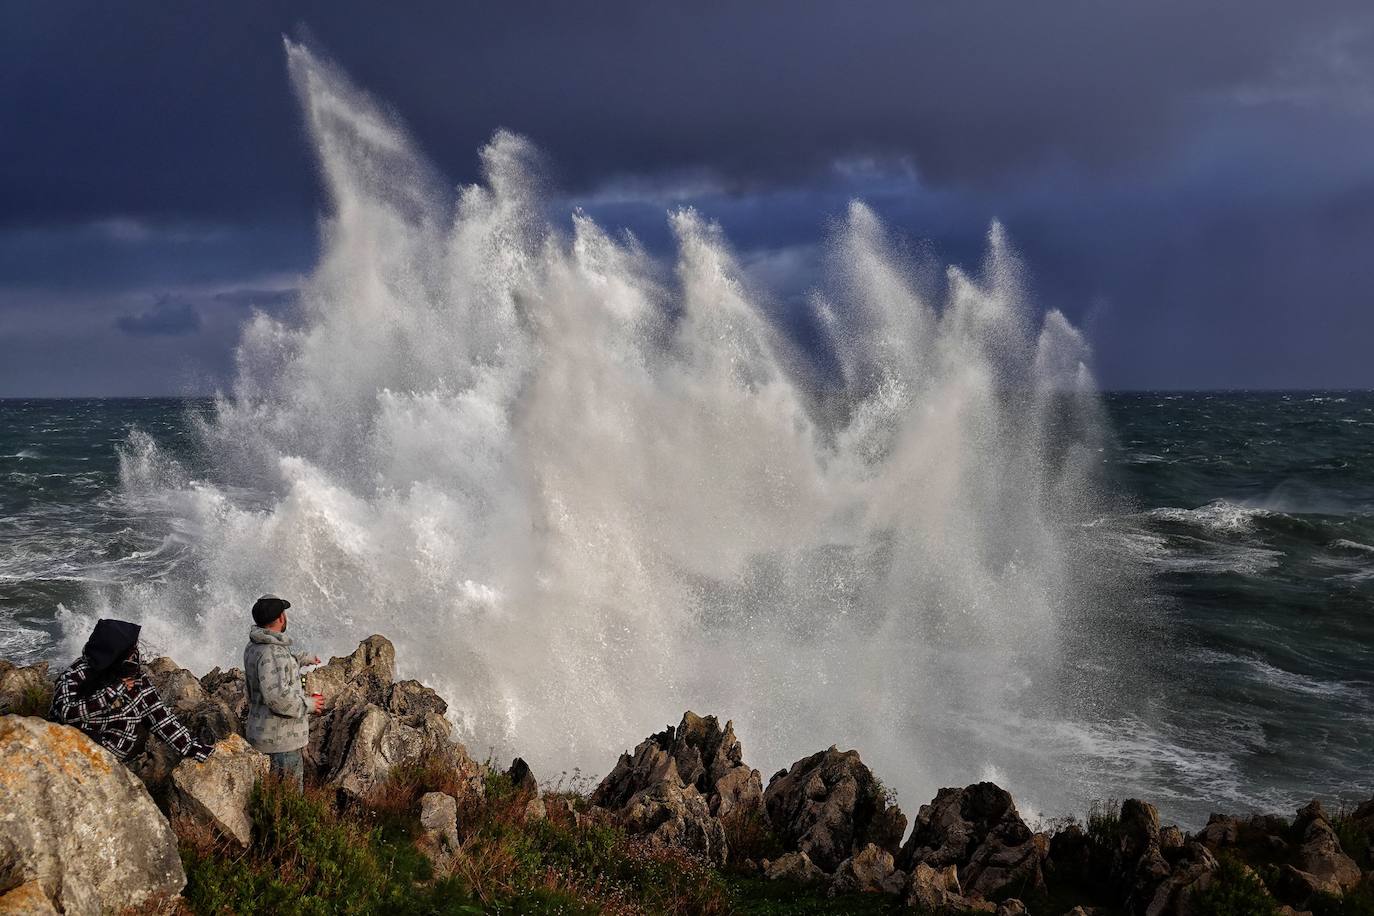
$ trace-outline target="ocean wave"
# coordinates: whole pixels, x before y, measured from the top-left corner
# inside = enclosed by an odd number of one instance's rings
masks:
[[[1367,554],[1374,554],[1374,546],[1347,539],[1342,538],[1332,541],[1328,546],[1332,550],[1352,551]]]
[[[1280,514],[1265,508],[1241,505],[1220,499],[1194,509],[1187,509],[1168,507],[1150,510],[1144,514],[1151,519],[1196,527],[1212,532],[1227,533],[1243,533],[1253,530],[1256,521]]]
[[[44,456],[36,449],[32,448],[25,448],[16,453],[4,455],[0,455],[1,459],[30,460],[40,459]]]

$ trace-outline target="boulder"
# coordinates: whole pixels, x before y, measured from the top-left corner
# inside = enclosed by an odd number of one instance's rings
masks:
[[[963,895],[958,878],[957,867],[951,864],[938,868],[933,867],[923,862],[918,862],[911,872],[905,895],[905,902],[908,907],[921,912],[993,912],[996,906],[985,901],[971,899]]]
[[[822,881],[827,876],[810,859],[805,852],[789,852],[771,861],[764,861],[764,876],[770,880],[782,880],[810,884]]]
[[[248,808],[254,785],[269,772],[269,757],[253,749],[240,735],[232,735],[217,743],[214,754],[202,763],[187,757],[171,773],[170,809],[174,818],[185,818],[206,824],[245,848],[250,844],[252,833],[252,823]]]
[[[1299,811],[1291,829],[1291,833],[1297,846],[1294,863],[1298,870],[1314,878],[1322,892],[1340,896],[1360,882],[1362,875],[1361,869],[1345,852],[1320,803],[1315,800]]]
[[[78,730],[34,717],[0,716],[0,893],[9,893],[35,883],[56,909],[71,916],[117,912],[177,895],[186,883],[174,833],[140,781],[110,754]],[[33,899],[34,887],[21,892],[20,899]]]
[[[846,859],[871,842],[889,853],[896,853],[906,821],[897,805],[889,805],[881,785],[854,750],[842,752],[833,746],[794,763],[792,767],[773,776],[764,794],[765,811],[772,829],[789,849],[805,852],[822,871],[832,872]]]
[[[53,682],[49,677],[47,661],[25,667],[16,666],[0,659],[0,714],[14,714],[45,717],[50,709],[54,688]]]
[[[907,883],[907,874],[896,869],[892,854],[871,843],[838,865],[829,887],[829,896],[848,893],[865,892],[887,893],[895,895],[901,893]]]
[[[1017,898],[1012,898],[1003,901],[997,905],[995,912],[995,916],[1025,916],[1028,912],[1024,903]]]
[[[235,722],[242,723],[247,717],[247,698],[246,679],[242,669],[235,667],[226,671],[216,667],[201,678],[200,683],[206,694],[224,705],[231,713]]]
[[[232,705],[216,694],[212,695],[190,671],[179,667],[171,658],[159,657],[145,664],[145,670],[162,700],[197,739],[212,744],[243,731],[242,718]],[[181,757],[164,742],[150,735],[142,748],[126,764],[145,784],[159,805],[166,808],[170,801],[170,781],[173,770],[181,763]]]
[[[635,748],[634,754],[622,754],[615,767],[593,791],[592,804],[614,811],[625,807],[633,796],[663,780],[671,766],[680,784],[694,788],[706,801],[710,815],[719,818],[744,814],[762,809],[762,787],[760,774],[742,763],[742,745],[734,734],[731,720],[722,729],[716,716],[701,717],[687,710],[678,726],[652,735]]]
[[[361,642],[356,650],[348,656],[334,657],[326,664],[316,668],[306,675],[306,692],[324,694],[326,705],[330,706],[342,700],[353,702],[360,700],[382,707],[387,707],[395,679],[395,650],[393,644],[383,636],[373,635]]]
[[[911,835],[902,849],[899,865],[909,870],[917,863],[923,862],[935,868],[957,866],[961,886],[970,896],[995,897],[1044,890],[1042,863],[1049,853],[1048,837],[1033,834],[1020,817],[1009,793],[992,783],[984,782],[962,788],[941,788],[934,800],[920,809]]]
[[[526,821],[544,820],[548,815],[547,808],[541,794],[538,783],[527,763],[522,758],[516,757],[506,773],[518,801],[523,803],[523,816]]]
[[[420,823],[423,835],[417,840],[417,848],[432,861],[436,868],[446,870],[459,846],[457,815],[457,801],[453,796],[438,792],[430,792],[421,797]]]

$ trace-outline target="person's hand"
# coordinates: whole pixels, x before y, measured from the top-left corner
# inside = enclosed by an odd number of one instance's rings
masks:
[[[319,665],[322,663],[319,656],[315,656],[311,659],[304,663],[308,666],[314,666]]]
[[[322,713],[324,705],[324,696],[318,692],[311,695],[313,702],[313,711],[316,715]]]
[[[132,692],[135,687],[135,679],[131,676],[122,677],[122,683],[126,689]]]

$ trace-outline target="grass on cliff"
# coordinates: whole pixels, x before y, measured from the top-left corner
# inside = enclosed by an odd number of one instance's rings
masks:
[[[419,798],[429,790],[465,797],[454,773],[438,768],[416,767],[401,769],[362,802],[341,801],[333,792],[310,788],[303,794],[270,778],[256,786],[250,805],[254,834],[251,847],[244,851],[187,822],[177,824],[188,881],[184,896],[197,914],[282,914],[286,916],[408,914],[584,914],[692,916],[807,916],[811,914],[881,914],[899,911],[894,900],[877,894],[827,899],[814,889],[722,871],[681,852],[652,848],[590,815],[584,796],[575,793],[547,796],[548,816],[543,820],[525,817],[529,798],[500,773],[487,774],[484,798],[459,805],[459,846],[447,867],[438,872],[417,849]],[[760,858],[776,853],[778,842],[759,821],[732,824],[731,840]]]

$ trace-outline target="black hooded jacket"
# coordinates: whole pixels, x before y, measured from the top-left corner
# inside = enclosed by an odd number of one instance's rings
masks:
[[[141,630],[138,624],[115,619],[99,619],[81,653],[90,665],[90,675],[78,692],[85,696],[127,674],[136,674],[136,671],[123,671],[123,663],[132,660],[137,664],[134,656]]]

